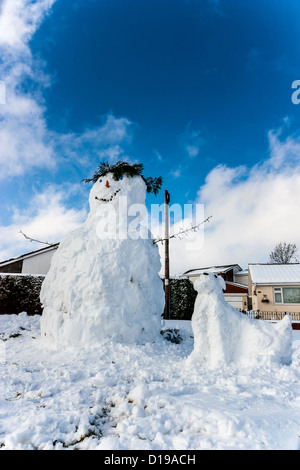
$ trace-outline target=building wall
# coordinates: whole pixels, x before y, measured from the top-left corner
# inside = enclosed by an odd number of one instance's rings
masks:
[[[230,293],[239,294],[243,295],[242,294],[246,295],[248,294],[248,290],[247,286],[242,287],[242,286],[232,283],[226,282],[226,288],[224,293],[228,294]]]
[[[241,310],[247,310],[248,303],[247,296],[248,295],[238,294],[234,294],[230,293],[228,294],[224,293],[224,298],[230,305],[236,309]]]
[[[37,254],[24,259],[23,262],[22,273],[31,274],[47,274],[48,271],[50,267],[52,257],[56,250],[57,249],[53,249],[48,251]]]
[[[292,285],[294,286],[281,285],[271,286],[264,285],[266,286],[260,285],[251,287],[252,293],[252,309],[255,310],[270,312],[284,312],[289,313],[296,312],[300,312],[300,304],[280,304],[274,303],[273,287],[300,287],[300,283],[299,286]],[[265,294],[269,302],[261,302]],[[256,295],[254,293],[256,290]]]
[[[2,266],[0,266],[0,273],[21,273],[22,271],[23,260],[19,260],[14,262],[8,263]]]
[[[234,281],[241,284],[247,286],[248,288],[248,274],[244,273],[243,274],[235,273],[234,277]]]
[[[195,282],[199,277],[199,275],[194,275],[196,276],[188,276],[188,277],[192,283],[196,283]]]
[[[222,273],[218,274],[226,281],[228,281],[233,282],[234,280],[234,271],[235,270],[231,269],[229,271]]]

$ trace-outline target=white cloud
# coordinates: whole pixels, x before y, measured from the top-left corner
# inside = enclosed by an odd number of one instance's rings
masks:
[[[245,268],[250,262],[267,262],[271,251],[278,242],[283,241],[295,243],[300,250],[300,212],[299,208],[300,194],[300,137],[288,137],[282,140],[280,132],[273,131],[268,133],[270,154],[268,159],[250,168],[243,166],[232,168],[225,165],[220,165],[214,168],[208,175],[204,184],[199,190],[196,203],[204,204],[205,212],[205,217],[212,215],[210,223],[205,225],[204,242],[202,247],[202,240],[200,236],[198,244],[181,241],[172,241],[170,249],[171,259],[171,270],[174,275],[189,269],[205,266],[237,263]]]
[[[41,110],[36,103],[29,99],[14,97],[12,100],[12,106],[10,109],[10,95],[5,106],[8,112],[0,112],[1,123],[0,136],[1,145],[0,150],[0,173],[2,178],[21,175],[34,167],[54,168],[55,164],[54,151],[51,135],[48,132],[46,126]],[[14,106],[16,106],[16,112],[12,111]]]
[[[71,209],[67,207],[70,196],[74,195],[78,196],[84,190],[82,186],[67,184],[62,186],[50,185],[46,190],[35,194],[27,207],[23,207],[24,201],[19,202],[21,208],[15,207],[11,208],[12,220],[9,224],[0,226],[0,259],[7,259],[21,253],[40,248],[41,245],[30,243],[19,233],[20,229],[29,236],[35,239],[52,242],[56,242],[82,222],[87,212],[83,209]],[[92,129],[87,129],[81,134],[73,134],[51,135],[54,150],[65,157],[86,167],[84,177],[90,177],[95,169],[95,163],[91,157],[92,153],[97,156],[97,165],[102,158],[113,161],[122,156],[123,152],[122,144],[124,140],[129,139],[129,133],[130,122],[122,118],[115,118],[109,114],[99,126]],[[31,160],[36,154],[35,165],[39,164],[40,157],[40,166],[45,166],[48,161],[49,167],[53,162],[51,147],[43,144],[42,139],[38,138],[40,134],[48,135],[47,129],[43,127],[40,120],[31,121],[31,130],[35,130],[35,138],[32,137],[25,123],[18,131],[18,139],[8,139],[9,122],[6,120],[4,128],[0,130],[0,139],[1,143],[0,154],[6,163],[6,157],[2,152],[3,148],[9,151],[10,158],[6,165],[6,175],[10,168],[14,176],[23,174],[33,164]],[[21,161],[16,157],[22,155]],[[23,145],[23,150],[17,147]]]
[[[183,166],[179,165],[180,166],[175,169],[172,169],[170,172],[171,176],[176,179],[181,177],[182,175],[182,167]]]
[[[40,97],[39,88],[46,86],[49,82],[32,56],[28,43],[39,26],[44,17],[49,11],[55,0],[40,0],[35,2],[23,0],[4,0],[1,10],[0,19],[0,50],[1,56],[0,79],[5,82],[6,94],[6,103],[0,105],[0,118],[1,124],[0,139],[1,143],[0,152],[0,174],[2,178],[20,175],[34,167],[44,167],[49,168],[55,166],[55,158],[51,135],[48,131],[44,116],[44,108]],[[25,92],[23,88],[24,80],[30,78],[36,85],[36,92],[30,94]]]
[[[0,18],[0,46],[11,50],[23,52],[27,49],[27,44],[40,24],[44,17],[56,0],[40,0],[36,1],[28,0],[4,0],[1,5]]]
[[[44,88],[51,85],[51,77],[46,76],[43,71],[43,63],[33,56],[29,46],[29,42],[56,0],[4,0],[0,6],[0,52],[1,56],[0,73],[0,81],[5,83],[5,104],[0,104],[0,179],[24,176],[30,173],[33,168],[53,169],[66,163],[84,166],[86,173],[84,177],[90,176],[89,172],[94,169],[95,161],[106,159],[113,161],[124,156],[124,144],[130,142],[132,123],[124,118],[117,118],[110,114],[103,117],[99,125],[86,127],[81,133],[70,133],[60,134],[49,130],[45,116],[46,107],[42,96]],[[19,232],[21,230],[29,236],[44,241],[55,242],[84,220],[85,210],[68,208],[68,199],[70,188],[66,193],[66,185],[60,187],[52,185],[40,193],[33,196],[25,209],[23,199],[18,207],[11,208],[11,221],[0,226],[0,259],[5,259],[33,249],[41,248],[38,244],[29,243]],[[29,92],[24,85],[28,79],[32,85]]]
[[[33,2],[28,0],[4,0],[1,11],[0,22],[0,51],[2,61],[0,65],[0,80],[5,83],[6,97],[6,104],[0,104],[0,119],[1,123],[0,134],[0,179],[24,175],[35,168],[53,169],[68,158],[86,167],[89,162],[89,156],[113,161],[124,156],[123,143],[130,141],[131,122],[124,118],[116,118],[109,113],[98,126],[88,127],[80,133],[73,133],[61,134],[49,130],[45,117],[45,105],[42,96],[45,87],[50,86],[51,78],[44,74],[42,62],[32,56],[28,43],[56,0],[38,0]],[[33,86],[29,92],[24,87],[24,82],[29,79]]]
[[[131,133],[132,123],[127,119],[114,117],[111,113],[102,118],[102,122],[97,126],[87,128],[81,133],[72,133],[55,135],[54,140],[57,152],[71,158],[75,157],[77,161],[86,167],[88,166],[93,156],[97,156],[97,161],[105,159],[111,161],[115,161],[121,158],[125,158],[123,145],[131,141]]]
[[[206,139],[203,134],[203,131],[191,127],[190,122],[183,133],[180,137],[181,144],[184,150],[186,155],[190,158],[194,158],[198,156],[202,147],[204,147],[206,143]]]
[[[154,148],[153,153],[155,157],[158,161],[163,161],[163,158],[159,151],[156,149],[155,150]]]
[[[10,226],[0,226],[0,259],[3,260],[16,256],[21,253],[30,251],[41,248],[43,245],[26,240],[19,230],[21,230],[27,235],[32,238],[50,243],[60,242],[61,238],[80,225],[85,220],[87,213],[86,208],[76,209],[67,207],[67,201],[70,195],[76,191],[81,191],[81,187],[68,186],[58,187],[54,185],[49,185],[43,192],[35,194],[28,203],[28,206],[21,210],[16,207],[12,208],[13,217]]]
[[[300,138],[290,137],[292,136],[287,137],[285,141],[280,142],[280,136],[284,130],[281,128],[276,131],[269,131],[268,135],[270,147],[271,156],[270,163],[275,169],[279,169],[284,172],[286,163],[290,166],[291,165],[299,166],[300,148]],[[289,123],[288,118],[284,118],[284,122],[288,127]]]

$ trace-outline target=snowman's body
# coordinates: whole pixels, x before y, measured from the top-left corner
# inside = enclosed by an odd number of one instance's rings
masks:
[[[283,320],[274,325],[262,320],[251,319],[246,315],[239,312],[224,300],[225,281],[219,276],[210,273],[201,275],[195,283],[195,288],[198,292],[192,318],[192,326],[194,334],[194,349],[187,361],[212,368],[222,367],[231,363],[249,366],[258,366],[272,363],[287,364],[291,359],[292,330],[290,317],[286,316]]]
[[[90,212],[85,223],[62,240],[52,259],[51,266],[42,286],[41,295],[43,310],[41,321],[42,336],[59,345],[84,345],[102,342],[106,340],[114,340],[126,343],[152,341],[159,335],[164,304],[163,284],[159,276],[161,265],[157,246],[153,244],[151,237],[137,232],[130,234],[130,220],[126,216],[127,211],[135,204],[145,205],[146,187],[140,176],[114,181],[110,173],[96,182],[89,193]]]

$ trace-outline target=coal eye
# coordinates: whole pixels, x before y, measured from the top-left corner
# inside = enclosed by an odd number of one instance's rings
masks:
[[[102,182],[102,179],[98,180],[101,182]]]
[[[120,180],[124,179],[122,178],[124,177],[120,177]]]

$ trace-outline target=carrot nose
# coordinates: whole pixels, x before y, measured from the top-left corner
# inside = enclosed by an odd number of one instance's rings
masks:
[[[109,182],[107,179],[105,186],[108,188],[110,187]]]

